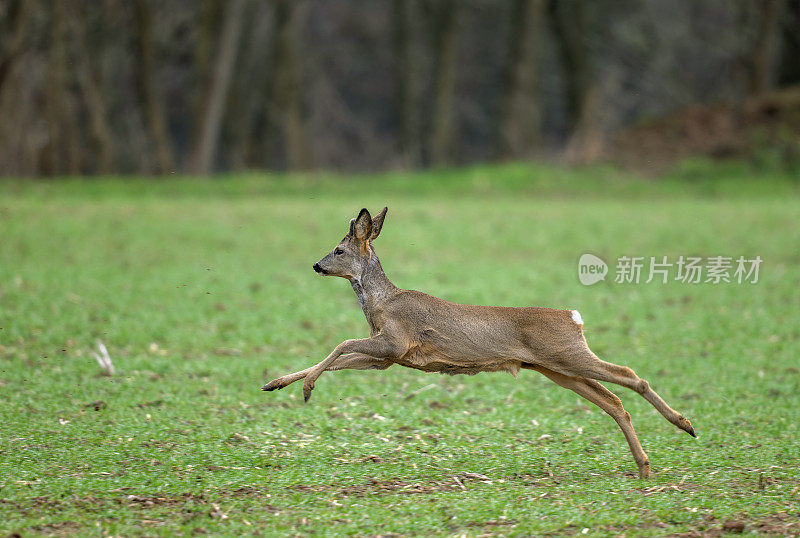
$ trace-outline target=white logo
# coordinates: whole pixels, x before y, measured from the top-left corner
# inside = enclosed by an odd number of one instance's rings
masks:
[[[608,271],[608,266],[602,259],[594,255],[586,253],[581,256],[578,263],[578,274],[579,280],[582,284],[587,286],[592,285],[605,278]]]

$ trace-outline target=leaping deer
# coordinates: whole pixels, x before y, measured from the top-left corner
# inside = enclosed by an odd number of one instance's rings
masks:
[[[370,338],[347,340],[338,345],[323,361],[309,368],[277,378],[261,388],[266,391],[280,389],[304,378],[303,396],[307,402],[317,379],[325,370],[360,369],[385,369],[395,364],[428,372],[471,375],[486,371],[504,371],[516,376],[520,369],[536,370],[561,386],[570,389],[608,413],[617,423],[625,436],[642,478],[649,477],[649,461],[639,442],[628,413],[617,396],[598,382],[611,382],[631,389],[640,394],[670,422],[694,437],[695,433],[689,421],[671,407],[641,378],[632,369],[601,360],[589,348],[583,334],[583,321],[577,310],[564,310],[536,307],[504,307],[455,304],[417,291],[396,288],[385,275],[372,244],[380,234],[387,212],[386,207],[373,218],[365,208],[350,223],[349,233],[330,252],[312,267],[320,275],[345,277],[350,281],[370,327]]]

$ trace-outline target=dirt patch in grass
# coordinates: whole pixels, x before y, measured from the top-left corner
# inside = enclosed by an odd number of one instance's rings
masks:
[[[299,484],[293,487],[296,491],[321,493],[330,492],[339,497],[360,497],[377,494],[430,494],[442,492],[465,490],[470,483],[478,483],[488,485],[513,481],[519,481],[527,485],[542,485],[546,483],[557,485],[559,480],[551,473],[545,473],[541,475],[525,474],[513,474],[502,478],[496,479],[477,473],[463,472],[424,480],[410,481],[398,478],[385,479],[381,480],[371,479],[362,484],[344,486],[339,484]]]
[[[610,140],[606,152],[606,158],[627,168],[646,174],[664,172],[683,158],[701,156],[715,159],[738,158],[752,158],[755,153],[768,149],[787,161],[797,160],[799,148],[796,141],[800,130],[800,87],[796,86],[738,102],[697,104],[661,118],[629,127],[621,131]]]
[[[399,479],[390,479],[382,480],[370,479],[366,483],[347,486],[331,484],[308,485],[302,484],[294,486],[294,490],[305,492],[331,492],[340,497],[348,497],[352,496],[359,497],[379,493],[397,493],[401,494],[424,493],[435,493],[460,489],[455,481],[438,480],[410,482]]]
[[[498,527],[509,526],[513,527],[519,523],[519,521],[514,519],[497,519],[499,520],[476,521],[468,522],[463,526],[470,528],[475,527],[479,528],[488,527]]]
[[[34,526],[30,528],[31,531],[36,532],[50,536],[73,536],[82,526],[76,522],[70,521],[65,521],[54,523]],[[13,533],[11,536],[15,536]],[[20,536],[18,533],[16,536]]]
[[[145,510],[156,509],[160,507],[213,506],[218,503],[245,497],[260,500],[260,506],[269,511],[281,511],[278,507],[273,506],[265,502],[272,497],[267,491],[249,485],[245,485],[231,490],[211,490],[198,493],[187,492],[179,495],[160,494],[156,495],[135,493],[117,490],[121,495],[110,497],[88,496],[84,497],[72,496],[61,498],[35,497],[19,501],[0,499],[0,504],[6,504],[24,513],[40,512],[44,510],[52,512],[75,508],[93,512],[99,512],[115,506],[124,506],[129,508]],[[379,494],[433,494],[442,492],[466,490],[471,484],[484,484],[488,485],[510,481],[521,481],[527,485],[540,484],[545,481],[555,486],[558,482],[553,477],[546,474],[540,476],[515,474],[504,478],[493,479],[479,473],[463,472],[430,479],[410,481],[399,478],[381,479],[370,479],[363,483],[351,485],[335,484],[299,484],[289,488],[301,492],[333,494],[337,498],[358,497]]]
[[[129,495],[112,499],[111,502],[133,508],[146,508],[161,506],[184,506],[188,504],[203,506],[214,506],[218,503],[245,497],[265,500],[271,498],[267,492],[251,486],[242,486],[236,489],[225,491],[211,491],[200,493],[184,493],[178,496],[152,495]],[[261,503],[261,507],[268,511],[278,511],[279,509],[267,503]],[[109,503],[108,499],[100,502]]]
[[[781,512],[760,518],[737,517],[733,518],[719,519],[712,516],[707,517],[704,522],[695,526],[689,531],[672,534],[669,536],[689,538],[713,537],[746,532],[771,535],[788,536],[800,536],[800,512],[792,514]]]
[[[664,530],[664,536],[676,538],[704,538],[724,536],[743,533],[751,533],[781,536],[800,536],[800,512],[793,514],[781,512],[758,518],[751,518],[744,516],[725,518],[717,518],[712,515],[705,516],[702,521],[690,526],[690,530],[676,533],[668,533]],[[636,530],[655,529],[666,529],[674,525],[657,520],[645,519],[637,525],[604,525],[589,530],[618,535],[635,534]],[[583,529],[575,525],[571,525],[546,535],[552,536],[577,535],[582,534]]]
[[[125,506],[130,508],[149,509],[160,507],[176,507],[189,505],[208,506],[244,497],[255,498],[265,500],[271,498],[267,492],[251,486],[242,486],[233,490],[192,493],[187,492],[179,495],[148,495],[130,494],[107,498],[92,496],[82,497],[72,496],[63,498],[35,497],[22,501],[14,501],[6,499],[0,499],[0,504],[8,505],[24,513],[46,510],[52,512],[73,508],[90,511],[102,511],[114,506]],[[266,503],[259,504],[268,511],[278,511],[278,508]]]

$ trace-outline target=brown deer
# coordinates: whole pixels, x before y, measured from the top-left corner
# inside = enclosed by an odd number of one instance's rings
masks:
[[[304,397],[307,402],[317,379],[325,370],[360,369],[385,369],[395,364],[428,372],[471,375],[486,371],[504,371],[516,376],[520,369],[535,370],[601,408],[617,422],[627,441],[642,478],[649,477],[649,461],[639,442],[628,413],[617,396],[598,382],[611,382],[631,389],[643,396],[670,422],[695,437],[690,421],[673,409],[631,369],[601,360],[589,348],[583,334],[583,322],[578,311],[533,307],[504,307],[455,304],[417,291],[396,288],[385,275],[372,244],[380,234],[387,212],[385,208],[373,218],[365,208],[350,223],[350,230],[334,249],[312,267],[318,274],[344,277],[350,281],[370,327],[370,338],[347,340],[338,345],[323,361],[309,368],[276,379],[261,387],[266,391],[280,389],[304,378]]]

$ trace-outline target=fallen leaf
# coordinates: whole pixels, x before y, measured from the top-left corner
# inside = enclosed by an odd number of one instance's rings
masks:
[[[218,504],[212,502],[212,509],[209,513],[209,517],[216,519],[225,520],[229,517],[223,513],[220,508]]]
[[[95,411],[98,411],[107,407],[107,405],[104,401],[100,400],[96,401],[94,401],[83,405],[86,407],[89,407],[94,408]]]

